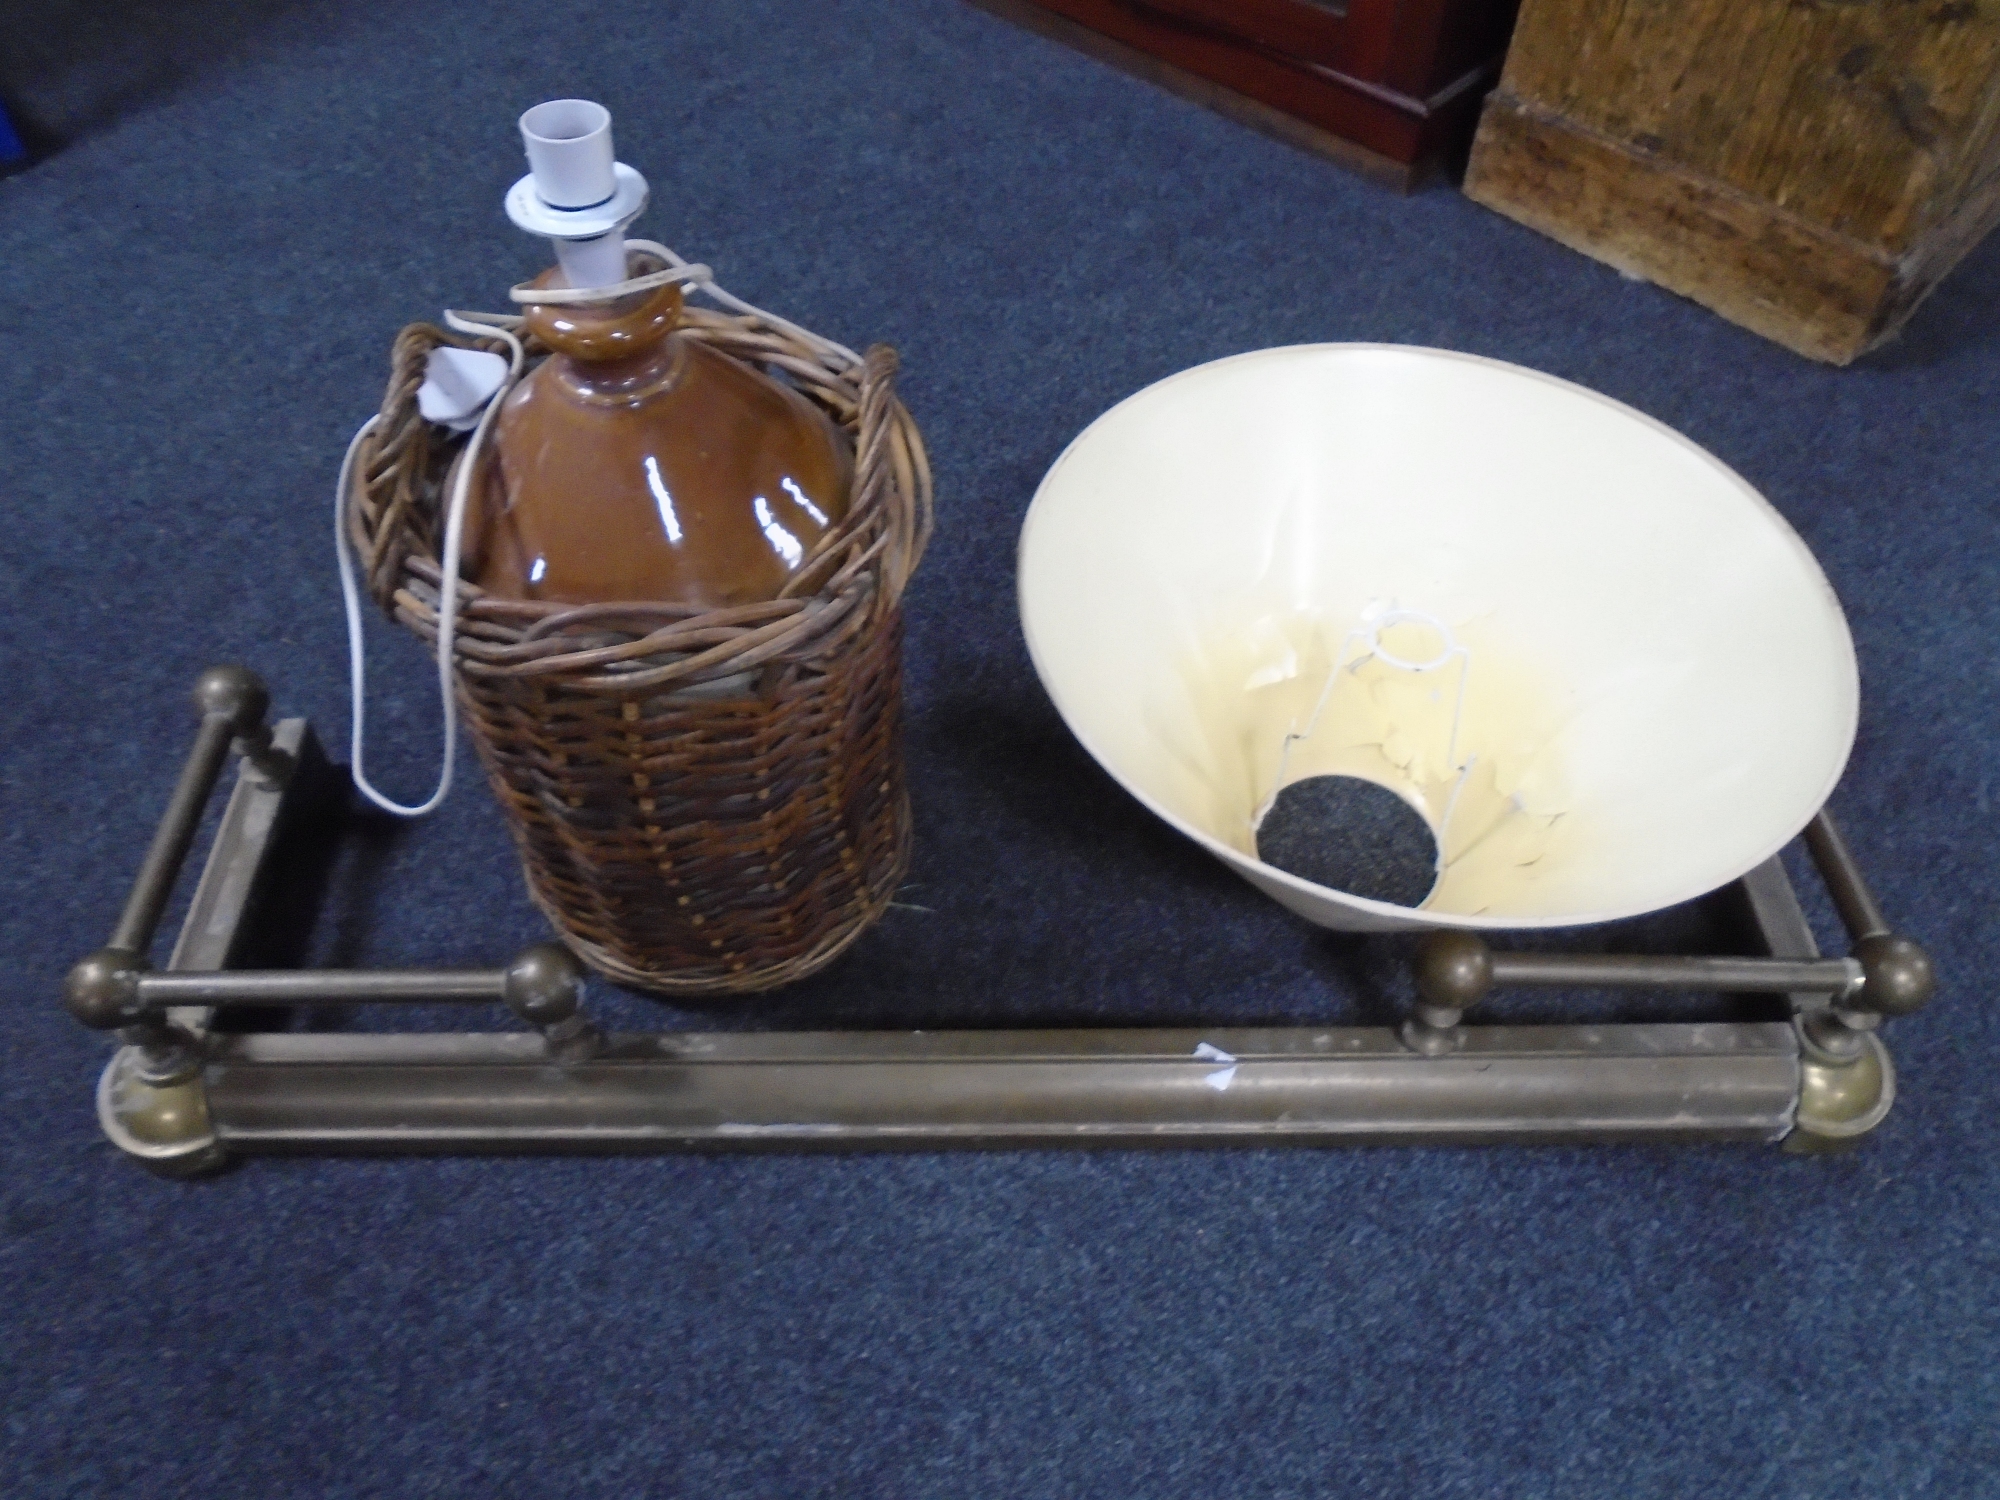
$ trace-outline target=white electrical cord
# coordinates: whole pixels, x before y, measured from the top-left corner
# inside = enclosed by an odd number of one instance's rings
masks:
[[[438,678],[443,718],[443,751],[440,778],[432,795],[420,804],[404,806],[378,791],[367,778],[364,767],[365,709],[365,667],[362,613],[346,523],[346,507],[355,456],[363,440],[380,422],[379,414],[365,422],[347,448],[337,484],[334,529],[349,642],[352,706],[351,773],[356,787],[376,806],[402,817],[419,817],[436,810],[449,792],[454,770],[457,726],[453,668],[459,570],[465,507],[481,451],[505,396],[521,376],[525,355],[520,341],[508,328],[467,320],[448,310],[444,320],[454,331],[503,339],[510,348],[509,376],[486,405],[455,470],[447,502],[439,589],[437,647]]]
[[[523,374],[525,352],[515,331],[523,321],[517,316],[446,310],[443,321],[456,332],[504,340],[510,348],[509,374],[486,405],[455,468],[447,503],[439,589],[437,644],[438,679],[443,719],[442,769],[434,793],[421,804],[402,805],[374,788],[364,771],[365,679],[363,616],[346,520],[354,460],[363,440],[380,422],[379,414],[368,419],[350,441],[340,469],[334,509],[334,531],[349,643],[352,708],[351,773],[357,789],[376,806],[399,817],[421,817],[437,809],[449,792],[453,778],[457,732],[453,665],[464,513],[481,452],[504,399]],[[856,352],[738,299],[714,283],[709,266],[689,262],[658,242],[632,239],[626,247],[656,255],[670,268],[600,288],[534,291],[518,286],[509,294],[519,303],[577,304],[610,301],[674,282],[694,287],[732,311],[758,319],[814,347],[833,370],[858,368],[864,361]]]
[[[679,283],[699,290],[730,311],[756,318],[816,349],[834,370],[857,368],[864,362],[859,353],[735,297],[713,281],[710,267],[687,261],[670,248],[658,242],[635,238],[626,240],[626,249],[648,253],[666,262],[668,268],[606,287],[581,290],[567,289],[532,290],[524,284],[511,289],[510,296],[516,303],[562,305],[612,300],[671,283]]]

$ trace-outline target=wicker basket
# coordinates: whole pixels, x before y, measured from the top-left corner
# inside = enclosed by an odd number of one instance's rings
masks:
[[[858,369],[844,367],[762,320],[688,308],[682,331],[733,357],[783,374],[855,437],[856,469],[850,509],[776,601],[715,611],[657,604],[573,606],[497,599],[462,581],[454,651],[461,708],[521,853],[530,894],[581,958],[618,982],[668,995],[742,994],[799,980],[832,960],[884,910],[907,866],[911,825],[900,751],[900,597],[930,535],[932,483],[920,434],[893,391],[894,351],[876,346]],[[462,440],[421,420],[415,398],[432,347],[499,347],[419,323],[400,333],[380,419],[357,458],[348,525],[375,599],[436,649],[442,486]]]

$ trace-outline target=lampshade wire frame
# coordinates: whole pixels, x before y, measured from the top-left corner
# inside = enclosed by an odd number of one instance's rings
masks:
[[[1455,660],[1461,662],[1445,762],[1457,775],[1436,832],[1437,844],[1436,869],[1441,876],[1445,868],[1448,829],[1477,755],[1459,761],[1458,748],[1472,659],[1471,649],[1458,641],[1443,621],[1425,611],[1393,605],[1376,613],[1364,612],[1362,622],[1344,636],[1305,728],[1288,731],[1283,740],[1271,792],[1258,809],[1252,822],[1253,835],[1261,827],[1283,789],[1292,745],[1314,736],[1343,668],[1355,672],[1372,657],[1394,670],[1423,674],[1443,670]],[[1428,660],[1414,662],[1398,655],[1383,645],[1380,636],[1383,629],[1407,622],[1434,630],[1444,645]],[[1362,649],[1349,661],[1347,653],[1358,645]]]

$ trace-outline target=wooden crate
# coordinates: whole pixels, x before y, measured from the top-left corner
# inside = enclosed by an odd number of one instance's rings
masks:
[[[1810,357],[1842,365],[1894,335],[1924,297],[2000,217],[2000,0],[1680,0],[1525,0],[1501,84],[1486,104],[1465,183],[1469,196],[1580,251],[1690,297],[1738,323]]]
[[[1465,150],[1483,94],[1497,79],[1518,0],[972,0],[978,6],[1077,48],[1264,131],[1405,189]]]

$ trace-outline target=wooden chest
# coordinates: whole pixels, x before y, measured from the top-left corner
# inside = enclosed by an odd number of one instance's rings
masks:
[[[1923,297],[2000,218],[2000,0],[1682,0],[1526,0],[1501,86],[1487,105],[1465,184],[1468,195],[1570,246],[1696,300],[1738,323],[1814,358],[1843,364],[1896,333]]]

